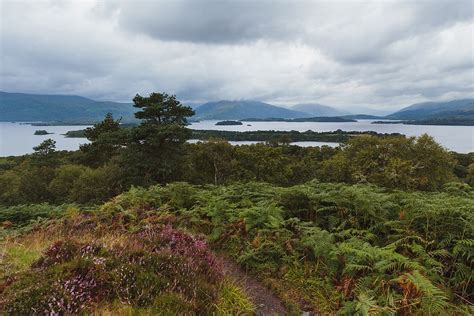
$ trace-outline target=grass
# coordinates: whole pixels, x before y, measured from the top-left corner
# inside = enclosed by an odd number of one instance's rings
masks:
[[[41,256],[41,252],[36,249],[31,249],[24,245],[20,244],[14,244],[6,248],[2,254],[0,261],[0,278],[10,274],[18,272],[23,271],[29,268],[31,264],[35,261]]]
[[[26,270],[30,267],[32,263],[39,259],[44,251],[52,244],[56,241],[62,238],[60,233],[54,233],[43,231],[37,231],[18,238],[6,238],[0,241],[0,279],[11,274],[21,272]]]
[[[219,293],[219,299],[216,305],[217,315],[253,315],[256,309],[254,305],[247,296],[244,290],[236,284],[233,280],[226,278],[222,284]]]
[[[152,306],[148,307],[137,307],[117,301],[110,304],[105,304],[96,308],[91,314],[94,316],[137,316],[160,315],[164,316],[183,315],[192,315],[194,314],[191,307],[178,295],[171,293],[165,293],[156,298]]]

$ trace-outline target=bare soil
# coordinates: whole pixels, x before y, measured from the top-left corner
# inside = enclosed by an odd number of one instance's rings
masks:
[[[254,304],[256,307],[256,311],[257,315],[288,315],[282,301],[274,294],[253,277],[243,270],[235,263],[230,259],[221,256],[220,260],[225,274],[231,277],[247,294],[249,298]]]

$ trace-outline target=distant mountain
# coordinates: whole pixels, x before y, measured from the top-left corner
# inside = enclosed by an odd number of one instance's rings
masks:
[[[389,110],[379,108],[375,109],[371,107],[367,106],[349,105],[351,106],[347,106],[347,108],[351,113],[360,114],[370,115],[382,117],[390,114],[394,112]]]
[[[217,102],[212,102],[206,103],[200,106],[195,110],[196,114],[192,119],[195,120],[218,119],[223,120],[236,120],[250,118],[263,119],[272,117],[275,118],[299,118],[312,116],[307,113],[302,112],[280,107],[257,101],[219,101]]]
[[[263,119],[255,118],[242,119],[241,121],[248,122],[356,122],[356,120],[354,119],[350,119],[342,117],[329,117],[325,116],[327,117],[314,117],[294,118],[290,119],[286,118],[267,118]]]
[[[192,108],[194,110],[203,104],[202,102],[181,102],[183,105],[188,106]]]
[[[440,119],[460,116],[462,117],[474,115],[474,99],[463,99],[459,100],[456,100],[444,102],[427,102],[414,104],[387,116],[386,118],[401,120],[419,120]]]
[[[30,122],[37,121],[50,122],[54,121],[59,122],[93,122],[102,120],[107,112],[111,112],[117,118],[122,117],[124,122],[134,120],[134,114],[135,110],[131,104],[111,102],[96,101],[86,98],[78,96],[60,95],[44,95],[17,93],[0,92],[0,121],[19,121]]]
[[[321,117],[340,116],[350,114],[349,112],[345,111],[338,110],[332,107],[319,104],[315,103],[308,103],[306,104],[297,104],[291,107],[292,110],[300,111],[301,112],[307,113],[314,117]]]
[[[352,114],[350,115],[346,115],[342,116],[342,118],[356,120],[364,120],[381,119],[385,117],[380,116],[371,115],[365,114]]]

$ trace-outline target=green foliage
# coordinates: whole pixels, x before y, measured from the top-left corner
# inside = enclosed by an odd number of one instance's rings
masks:
[[[469,165],[468,174],[468,183],[472,186],[474,187],[474,163],[473,163]]]
[[[105,165],[95,169],[85,169],[73,184],[69,193],[70,195],[70,200],[82,203],[95,203],[114,196],[120,192],[121,170],[115,165]]]
[[[418,137],[359,135],[340,148],[302,148],[288,145],[289,139],[276,139],[269,145],[232,146],[216,139],[206,143],[184,144],[191,134],[185,125],[193,110],[180,104],[174,96],[154,93],[147,97],[135,96],[136,117],[144,121],[139,126],[124,130],[111,115],[85,132],[91,143],[72,153],[56,152],[54,141],[48,140],[35,147],[35,154],[0,160],[0,205],[0,210],[1,236],[7,248],[5,255],[16,272],[0,280],[0,305],[6,313],[88,313],[99,304],[119,310],[124,304],[132,306],[128,310],[139,314],[156,313],[162,309],[176,313],[191,314],[195,312],[233,314],[238,312],[251,313],[253,308],[239,288],[230,283],[222,283],[222,270],[202,239],[172,228],[171,224],[207,237],[214,248],[225,252],[244,267],[252,271],[296,310],[301,306],[329,314],[439,314],[468,313],[474,287],[474,222],[473,157],[448,152],[427,135]],[[53,245],[39,260],[31,264],[38,254],[7,243],[12,239],[32,231],[68,233],[68,240]],[[65,205],[33,204],[42,202],[95,204],[112,199],[94,211],[83,212]]]
[[[184,153],[182,146],[190,136],[190,132],[186,127],[186,118],[194,114],[191,108],[183,105],[172,96],[166,94],[152,93],[148,98],[137,95],[134,99],[134,106],[141,110],[134,115],[139,119],[143,120],[140,125],[131,129],[126,141],[126,145],[118,160],[123,172],[124,181],[129,184],[148,185],[179,180]]]
[[[455,162],[451,155],[431,137],[425,134],[417,138],[394,137],[390,138],[379,138],[371,136],[361,136],[350,140],[336,156],[324,163],[325,176],[329,179],[336,182],[368,182],[388,187],[413,190],[413,189],[430,190],[438,189],[445,183],[453,179],[453,173]]]
[[[41,218],[45,219],[56,218],[64,214],[65,210],[70,206],[68,205],[54,206],[45,203],[45,204],[20,205],[8,207],[0,207],[0,222],[9,222],[14,225],[21,226],[29,224],[30,222]]]
[[[46,206],[35,212],[46,218],[55,218],[69,235],[82,237],[85,231],[101,236],[113,233],[117,241],[91,245],[94,255],[108,259],[106,277],[100,279],[105,289],[116,288],[107,304],[111,304],[117,299],[133,306],[137,312],[150,313],[161,306],[171,311],[193,311],[197,308],[213,308],[215,313],[232,314],[235,309],[247,310],[243,294],[231,287],[225,288],[206,267],[210,265],[220,270],[210,258],[202,255],[199,240],[159,225],[171,224],[206,235],[214,248],[226,253],[277,292],[289,306],[298,306],[304,301],[304,308],[329,314],[341,313],[366,315],[385,314],[421,314],[427,311],[433,314],[469,313],[468,301],[474,288],[473,262],[474,254],[474,191],[459,183],[446,185],[442,193],[392,191],[371,185],[351,185],[311,182],[306,184],[287,188],[257,183],[238,184],[225,186],[195,186],[183,183],[145,188],[135,188],[115,198],[94,212],[66,217],[67,211],[49,213]],[[91,262],[78,255],[84,244],[75,242],[49,251],[33,266],[43,271],[37,276],[47,280],[60,279],[77,271],[88,271],[86,275],[95,277]],[[11,310],[26,311],[23,306],[45,306],[39,297],[62,296],[59,284],[47,288],[39,287],[36,277],[23,269],[20,280],[9,287],[7,292]],[[30,205],[32,214],[24,218],[26,208],[1,212],[6,220],[24,226],[37,216]],[[171,280],[179,283],[179,291],[166,296]],[[193,258],[192,270],[184,258]],[[173,241],[173,247],[156,247]],[[12,292],[30,294],[23,296],[13,296]],[[168,250],[177,255],[169,258]],[[208,286],[221,290],[214,293]],[[203,291],[194,292],[196,286]]]
[[[233,146],[217,139],[206,143],[188,144],[183,143],[189,136],[189,131],[184,126],[173,123],[156,124],[151,121],[130,129],[121,129],[111,116],[90,130],[92,143],[82,147],[78,152],[53,152],[7,159],[0,171],[0,204],[12,204],[51,202],[57,203],[68,202],[94,203],[103,201],[134,186],[146,186],[181,181],[197,184],[227,184],[256,181],[288,186],[313,181],[328,182],[371,183],[390,188],[409,190],[454,190],[468,192],[472,186],[461,186],[472,182],[468,172],[472,157],[448,153],[428,137],[424,136],[419,138],[359,136],[342,148],[319,147],[305,148],[294,146],[272,146],[261,144],[242,146]],[[315,215],[313,207],[305,207],[306,219],[311,221]],[[299,212],[303,210],[292,207],[290,212]],[[454,158],[460,159],[458,163],[454,163]]]
[[[16,172],[12,170],[7,170],[0,173],[0,201],[5,204],[9,205],[16,204],[20,204],[24,202],[22,197],[21,184],[21,179],[20,175]]]
[[[54,197],[57,202],[64,202],[72,200],[70,195],[76,184],[83,174],[88,170],[86,167],[79,165],[62,165],[56,169],[56,172],[55,176],[48,185],[48,189]]]
[[[51,139],[47,139],[41,143],[37,146],[33,147],[34,152],[35,151],[33,155],[37,157],[38,159],[45,158],[52,155],[56,150],[56,143],[55,141]]]
[[[169,124],[186,125],[186,118],[194,115],[194,111],[189,106],[184,106],[177,100],[175,96],[171,96],[165,93],[152,93],[147,97],[143,97],[137,94],[133,99],[134,107],[141,109],[140,111],[135,113],[135,117],[149,123],[161,125],[162,124]]]
[[[473,218],[474,202],[474,191],[460,184],[446,186],[446,192],[434,193],[419,193],[393,192],[370,185],[312,184],[288,188],[280,188],[254,184],[200,189],[195,193],[201,197],[190,212],[202,220],[202,227],[194,221],[193,228],[209,233],[216,246],[227,251],[240,263],[269,282],[291,302],[303,299],[317,308],[323,308],[332,314],[339,308],[349,314],[369,315],[400,312],[419,313],[428,309],[433,314],[467,311],[466,307],[462,307],[473,288],[472,267],[474,254],[471,240],[465,237],[474,235]],[[403,287],[400,282],[410,278],[416,291]],[[182,214],[189,217],[189,210]]]
[[[118,154],[120,150],[125,143],[126,132],[120,128],[120,119],[115,121],[111,113],[107,113],[103,121],[90,128],[85,129],[84,136],[92,143],[81,145],[80,149],[83,154],[82,161],[89,166],[100,166],[109,161],[113,157]]]

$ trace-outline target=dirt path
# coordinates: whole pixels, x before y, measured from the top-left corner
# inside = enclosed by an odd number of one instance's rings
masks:
[[[255,304],[257,315],[288,315],[280,299],[276,296],[267,288],[262,285],[254,278],[240,268],[236,263],[225,257],[220,256],[220,260],[222,264],[225,274],[233,278],[237,284],[239,284],[246,292],[250,300]]]

